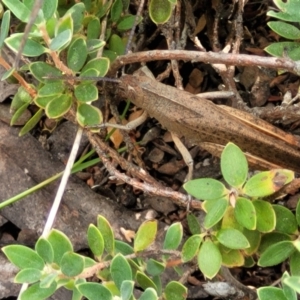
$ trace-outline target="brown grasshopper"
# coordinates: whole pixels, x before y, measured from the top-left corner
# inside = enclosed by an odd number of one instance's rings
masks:
[[[143,109],[152,117],[156,119],[168,130],[186,138],[199,145],[216,155],[220,154],[222,148],[230,141],[238,145],[243,151],[247,153],[253,163],[261,167],[276,168],[287,168],[300,173],[300,142],[298,138],[279,129],[262,120],[242,111],[224,106],[216,105],[210,101],[196,96],[184,91],[179,90],[173,87],[162,84],[146,76],[141,76],[123,75],[120,79],[120,92],[121,96],[131,99],[134,104]]]

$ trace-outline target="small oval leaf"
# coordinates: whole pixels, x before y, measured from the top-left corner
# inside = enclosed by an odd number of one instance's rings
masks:
[[[229,193],[225,186],[219,181],[209,178],[200,178],[202,179],[197,179],[188,181],[188,182],[183,185],[184,189],[190,194],[198,199],[205,200],[212,200],[220,198],[225,195]]]
[[[42,276],[43,275],[41,270],[36,269],[32,268],[25,268],[27,269],[23,269],[15,276],[14,281],[15,283],[19,283],[21,284],[25,283],[30,284],[39,281]]]
[[[119,253],[112,260],[110,267],[111,276],[112,278],[119,290],[121,289],[122,282],[126,280],[132,280],[132,271],[130,266],[128,262],[124,257],[123,255]]]
[[[67,94],[64,94],[56,97],[47,104],[45,111],[48,117],[54,119],[62,116],[67,113],[70,109],[72,105],[72,96]]]
[[[88,243],[89,247],[93,253],[98,259],[102,256],[104,249],[104,240],[102,235],[100,231],[95,225],[91,224],[90,223],[87,234]]]
[[[249,247],[250,245],[247,239],[239,230],[235,229],[225,228],[227,229],[222,229],[218,231],[216,237],[220,243],[227,247],[231,249],[244,249]]]
[[[102,112],[96,107],[86,103],[83,103],[79,105],[77,109],[76,118],[80,126],[84,127],[87,126],[91,126],[99,124],[101,124],[103,119],[102,114]]]
[[[256,213],[257,221],[256,229],[261,232],[269,232],[273,230],[274,230],[276,223],[276,216],[273,208],[271,204],[265,201],[259,200],[254,200],[252,202],[255,208]]]
[[[235,204],[234,213],[235,217],[239,224],[246,228],[250,230],[252,230],[256,229],[256,211],[254,206],[252,202],[248,199],[242,197],[238,197]]]
[[[207,230],[215,225],[222,219],[226,212],[226,210],[228,206],[228,202],[227,198],[221,198],[219,199],[207,201],[204,202],[203,207],[207,212],[207,213],[204,220],[204,225]]]
[[[197,253],[199,250],[200,245],[202,241],[202,238],[200,234],[196,235],[194,235],[188,238],[188,239],[184,244],[182,250],[182,258],[183,262],[186,262],[194,258],[194,257]]]
[[[221,267],[222,261],[222,257],[219,249],[212,241],[208,240],[206,240],[202,245],[199,252],[198,257],[198,264],[201,271],[204,275],[210,279],[212,279],[219,271]]]
[[[90,300],[97,300],[102,299],[109,300],[113,300],[113,297],[110,291],[104,286],[98,283],[90,282],[86,282],[88,283],[82,283],[76,286],[80,292],[83,296]]]
[[[51,245],[53,249],[54,253],[54,257],[53,262],[54,262],[59,265],[64,254],[68,252],[73,252],[73,247],[68,237],[63,233],[57,230],[53,229],[52,229],[50,233],[46,239]]]
[[[73,277],[78,275],[83,271],[84,267],[84,258],[80,255],[76,253],[72,252],[68,252],[63,255],[60,263],[60,267],[63,274],[69,277]]]
[[[163,249],[174,250],[176,250],[180,244],[182,239],[183,233],[182,223],[173,223],[168,229],[166,233],[166,234],[163,245]]]
[[[156,24],[161,24],[166,23],[171,16],[172,10],[172,5],[170,1],[166,0],[152,0],[150,1],[149,10],[149,14],[152,21]]]
[[[67,58],[67,64],[69,68],[75,72],[78,72],[83,66],[84,65],[87,58],[88,53],[86,41],[82,38],[80,37],[76,39],[70,44],[70,45],[68,49]]]
[[[288,170],[282,169],[275,169],[273,170],[259,173],[250,178],[246,183],[242,191],[247,195],[251,197],[265,197],[270,195],[282,188],[286,184],[291,182],[294,178],[294,172]]]
[[[99,215],[97,218],[97,227],[100,231],[102,235],[103,236],[105,249],[107,252],[108,253],[112,255],[114,254],[114,245],[115,247],[114,238],[114,234],[111,226],[108,221],[104,217]]]
[[[39,270],[43,270],[44,266],[44,262],[40,256],[33,250],[27,247],[20,245],[10,245],[2,248],[2,250],[10,261],[12,263],[16,266],[21,269],[33,268]]]
[[[148,247],[152,244],[155,239],[157,231],[157,221],[155,220],[150,220],[142,223],[137,232],[135,236],[134,243],[134,251],[137,252],[145,250]]]
[[[222,174],[226,182],[231,186],[236,188],[240,188],[245,182],[247,178],[248,172],[248,164],[245,155],[239,147],[232,143],[228,143],[224,149],[221,155],[221,168]]]
[[[274,244],[269,247],[263,252],[258,261],[258,265],[264,267],[273,266],[278,264],[286,260],[287,258],[291,256],[294,251],[296,250],[294,246],[292,241],[285,241]]]
[[[172,281],[168,283],[164,291],[165,299],[168,300],[185,300],[187,297],[188,291],[186,287],[180,283],[175,281]]]
[[[94,83],[82,83],[77,86],[76,86],[74,91],[76,99],[81,102],[90,102],[94,101],[98,99],[98,90]]]

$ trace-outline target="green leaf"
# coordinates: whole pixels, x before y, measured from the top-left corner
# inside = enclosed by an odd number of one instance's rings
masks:
[[[68,94],[63,94],[65,95],[61,95],[57,96],[52,100],[48,103],[45,109],[45,113],[46,113],[48,117],[53,119],[58,118],[62,116],[67,113],[70,109],[72,105],[72,96]]]
[[[50,76],[58,77],[62,76],[62,72],[56,68],[44,62],[34,62],[29,65],[29,69],[32,75],[39,81],[43,83],[45,83],[50,80],[45,78],[43,77]],[[54,82],[52,78],[51,80],[52,84]]]
[[[187,288],[180,283],[175,281],[172,281],[168,283],[164,291],[164,295],[166,300],[183,300],[187,298],[188,291]]]
[[[147,288],[143,294],[142,292],[141,298],[140,296],[139,300],[157,300],[159,299],[155,290],[156,289],[151,288]]]
[[[288,235],[283,233],[275,232],[271,232],[266,234],[265,234],[262,236],[260,246],[259,244],[258,254],[260,254],[262,253],[271,246],[271,245],[276,244],[282,241],[291,241],[291,237]]]
[[[234,214],[234,209],[232,206],[228,206],[226,211],[224,215],[221,223],[221,227],[224,229],[225,228],[233,228],[242,231],[243,229],[243,228],[237,221]]]
[[[297,300],[297,296],[296,292],[294,288],[287,285],[285,281],[289,279],[287,278],[290,278],[290,276],[287,271],[285,271],[281,279],[282,287],[285,297],[289,300]],[[297,287],[299,286],[300,280],[299,280],[300,278],[298,278],[298,283]],[[299,290],[300,292],[300,288],[298,288]]]
[[[300,226],[300,201],[298,200],[296,208],[296,218],[298,226]]]
[[[137,24],[141,22],[140,21],[143,19],[140,17],[138,17],[134,15],[127,15],[125,16],[120,18],[118,24],[117,23],[117,28],[119,31],[123,31],[130,30],[133,26],[135,22],[136,18],[137,20]]]
[[[139,228],[135,236],[134,243],[134,252],[138,252],[144,250],[152,244],[155,239],[157,231],[157,220],[150,220],[143,222]]]
[[[171,16],[172,12],[172,4],[167,0],[151,0],[149,6],[149,14],[152,21],[156,24],[162,24],[167,22]]]
[[[48,83],[47,83],[42,87],[38,90],[38,95],[43,97],[46,96],[51,96],[61,94],[64,92],[65,88],[65,84],[61,81],[54,81],[56,82]]]
[[[290,271],[292,276],[300,276],[300,253],[299,251],[295,251],[290,257]]]
[[[186,262],[193,259],[196,254],[198,253],[200,245],[202,241],[202,238],[200,234],[196,235],[194,235],[188,238],[188,239],[184,244],[182,250],[182,258],[183,262]]]
[[[41,288],[39,282],[37,282],[29,287],[29,288],[22,293],[20,299],[23,300],[41,300],[46,299],[52,295],[55,291],[57,287],[57,286],[56,282],[54,282],[47,288]]]
[[[163,245],[163,249],[174,250],[176,250],[180,244],[182,240],[183,232],[182,224],[180,223],[173,223],[168,229],[166,233],[166,234]]]
[[[10,11],[8,10],[6,11],[5,11],[2,17],[2,19],[0,31],[0,50],[3,47],[4,43],[4,41],[7,37],[9,32],[10,22]]]
[[[49,46],[50,50],[55,51],[60,51],[64,49],[68,46],[71,41],[72,37],[72,31],[69,29],[66,30],[61,32],[53,39],[52,40]]]
[[[61,33],[67,30],[71,30],[69,31],[73,32],[73,20],[70,15],[71,14],[66,14],[58,21],[55,27],[55,36],[57,36]]]
[[[71,8],[67,11],[65,15],[66,15],[70,14],[72,18],[73,22],[73,27],[74,27],[73,31],[74,33],[78,32],[81,28],[82,26],[82,22],[84,15],[85,11],[86,11],[84,3],[76,3],[76,4],[71,6]]]
[[[74,91],[76,99],[81,102],[90,102],[94,101],[98,99],[98,90],[94,83],[82,83],[76,86]]]
[[[24,125],[25,122],[30,118],[30,114],[27,109],[29,105],[29,103],[24,103],[14,114],[11,119],[10,126],[17,125]]]
[[[283,241],[276,244],[273,244],[262,253],[258,261],[258,265],[264,267],[273,266],[278,264],[286,260],[295,250],[295,248],[292,242],[293,241]]]
[[[88,23],[87,30],[87,39],[88,41],[94,39],[98,39],[100,35],[101,29],[100,21],[99,18],[93,17],[95,18],[91,19]]]
[[[256,229],[261,232],[269,232],[273,230],[274,230],[276,223],[276,216],[273,208],[271,204],[265,201],[259,200],[252,201],[256,211],[257,222]]]
[[[68,252],[73,252],[73,247],[68,237],[63,233],[57,230],[53,229],[52,229],[47,239],[51,245],[53,249],[54,253],[54,257],[53,261],[57,264],[60,265],[61,260],[64,254]]]
[[[67,66],[72,70],[77,73],[83,66],[84,65],[87,58],[88,53],[86,41],[83,38],[79,37],[75,39],[74,39],[70,45],[68,49],[67,56]]]
[[[228,207],[228,200],[225,198],[221,198],[219,199],[212,200],[208,201],[205,201],[203,207],[207,212],[207,213],[204,220],[204,225],[206,229],[208,229],[212,227],[218,223],[223,217],[225,215],[227,207]]]
[[[112,5],[110,13],[111,15],[111,21],[113,22],[117,22],[119,19],[123,10],[123,4],[122,0],[115,0]]]
[[[188,213],[187,216],[187,220],[189,229],[192,234],[200,234],[201,232],[201,227],[200,223],[194,213]]]
[[[2,248],[2,250],[9,260],[12,263],[16,266],[21,269],[34,268],[34,269],[43,270],[44,266],[44,263],[41,257],[33,250],[27,247],[20,245],[10,245]]]
[[[34,40],[30,38],[29,37],[26,41],[22,54],[25,56],[32,57],[40,56],[41,54],[45,53],[49,50],[48,49],[41,45],[41,43]],[[20,47],[21,41],[23,38],[24,34],[22,33],[16,33],[11,35],[9,35],[11,36],[5,39],[5,43],[13,52],[17,53]]]
[[[298,42],[279,42],[271,44],[263,50],[265,50],[265,51],[271,55],[278,57],[284,57],[288,56],[290,58],[295,61],[300,60],[300,43]]]
[[[50,1],[43,1],[42,11],[43,11],[44,16],[45,20],[49,20],[55,13],[57,9],[58,4],[58,0],[52,0]]]
[[[66,252],[62,257],[60,264],[60,267],[63,274],[69,277],[73,277],[78,275],[83,272],[84,266],[84,258],[80,255],[76,253],[72,252]]]
[[[105,249],[107,252],[108,253],[112,255],[114,254],[114,234],[111,226],[107,220],[104,217],[99,215],[97,218],[97,226],[103,236]]]
[[[124,241],[115,240],[115,253],[120,253],[124,255],[124,256],[126,255],[133,254],[134,252],[133,248],[127,243],[123,242]]]
[[[133,296],[133,293],[134,281],[132,281],[126,280],[122,282],[120,292],[122,300],[131,300]]]
[[[279,288],[273,287],[261,287],[263,288],[258,288],[257,292],[259,299],[260,300],[271,300],[269,299],[276,300],[288,300],[285,296],[283,292],[284,291]]]
[[[77,286],[77,287],[81,294],[89,300],[97,300],[102,299],[109,300],[113,300],[113,297],[111,293],[107,288],[102,285],[98,283],[86,282],[88,283],[82,283]]]
[[[39,109],[32,117],[24,126],[20,131],[19,134],[19,136],[22,136],[29,132],[30,130],[34,128],[35,125],[39,122],[42,117],[44,112],[43,109]]]
[[[245,155],[239,147],[232,143],[228,143],[224,149],[221,155],[221,168],[222,174],[226,182],[231,186],[236,188],[240,188],[245,182],[247,178],[248,172],[248,164]]]
[[[104,77],[106,74],[109,68],[110,63],[109,60],[109,59],[102,57],[100,58],[96,58],[91,60],[83,67],[82,72],[83,72],[89,69],[96,69],[99,73],[99,77]]]
[[[14,281],[15,283],[19,283],[21,284],[26,283],[30,284],[39,281],[42,276],[42,271],[37,269],[31,268],[25,268],[27,269],[23,269],[15,276]]]
[[[284,281],[283,282],[288,286],[298,293],[300,293],[300,277],[298,276],[291,276],[291,277],[284,279]],[[290,300],[290,298],[287,298],[287,300]]]
[[[247,239],[239,230],[235,229],[225,228],[227,229],[222,229],[218,231],[216,237],[220,243],[227,247],[231,249],[244,249],[249,247],[250,245]]]
[[[239,223],[241,225],[246,228],[250,230],[252,230],[256,229],[256,221],[257,221],[255,208],[252,202],[248,199],[242,197],[238,197],[235,204],[234,213],[236,219]]]
[[[293,234],[297,233],[298,225],[297,227],[297,222],[294,214],[287,208],[281,205],[273,205],[273,208],[275,212],[276,218],[276,225],[275,230],[281,232],[289,234]]]
[[[300,38],[300,30],[296,27],[290,24],[280,21],[272,21],[267,23],[267,25],[275,32],[279,35],[283,37],[288,39],[295,40]]]
[[[21,1],[17,0],[2,0],[2,1],[13,14],[20,20],[25,23],[27,23],[29,20],[31,13],[31,12]]]
[[[231,268],[233,267],[244,266],[245,260],[245,259],[241,251],[237,250],[228,250],[226,247],[226,251],[221,251],[225,248],[221,247],[220,248],[220,249],[222,257],[222,265]]]
[[[77,111],[76,118],[80,126],[84,127],[87,126],[91,126],[99,124],[101,124],[103,120],[102,113],[98,108],[89,104],[85,103],[82,103],[78,106]]]
[[[146,269],[148,273],[152,276],[156,276],[161,274],[165,269],[165,265],[162,263],[151,258],[147,261],[147,264]]]
[[[212,200],[220,198],[224,196],[230,192],[226,189],[226,188],[221,182],[214,179],[208,178],[203,178],[199,179],[191,180],[184,184],[183,187],[187,192],[198,199],[207,200]]]
[[[222,257],[219,249],[212,241],[208,240],[207,240],[205,241],[204,241],[200,249],[198,256],[198,264],[201,271],[207,278],[212,279],[219,271],[221,267],[222,261]]]
[[[33,100],[35,104],[39,107],[43,109],[45,109],[48,104],[53,100],[59,96],[59,93],[58,95],[54,94],[55,95],[47,96],[41,96],[37,95]]]
[[[100,231],[97,227],[90,223],[87,234],[88,243],[89,247],[93,253],[97,258],[100,258],[102,256],[104,249],[104,240]]]
[[[132,271],[130,266],[128,262],[124,257],[123,255],[119,253],[112,260],[110,267],[111,276],[113,280],[120,291],[120,289],[123,281],[126,280],[132,280]]]
[[[31,101],[31,97],[27,91],[21,86],[22,87],[19,87],[17,92],[14,96],[10,106],[10,111],[14,111],[13,112],[17,110],[25,104],[23,103],[28,103],[28,105]]]
[[[155,284],[146,274],[139,271],[137,271],[136,278],[136,280],[139,286],[143,289],[152,288],[156,290],[157,288]]]
[[[243,234],[247,239],[250,245],[251,246],[243,250],[243,254],[244,253],[247,255],[252,255],[256,253],[260,245],[261,239],[261,234],[259,231],[255,230],[249,230],[245,228],[243,228],[242,232]]]
[[[113,61],[117,58],[117,54],[113,51],[105,49],[103,51],[103,57],[105,57],[109,59],[110,63],[115,62]]]
[[[125,45],[123,41],[120,37],[119,35],[113,34],[112,34],[109,41],[109,50],[113,51],[114,52],[118,55],[123,55],[125,52]]]
[[[245,185],[243,189],[243,193],[251,197],[265,197],[271,195],[279,190],[285,185],[291,182],[294,178],[294,172],[288,170],[282,169],[274,169],[270,171],[261,172],[255,175],[248,180]]]
[[[39,255],[46,263],[50,264],[53,262],[54,256],[54,252],[52,247],[48,240],[42,237],[40,237],[36,243],[35,245],[35,249],[36,251]]]
[[[293,22],[299,22],[300,16],[299,9],[300,1],[298,0],[287,1],[277,0],[273,0],[274,4],[278,7],[279,11],[279,12],[272,11],[268,11],[267,15],[270,16],[283,20]]]

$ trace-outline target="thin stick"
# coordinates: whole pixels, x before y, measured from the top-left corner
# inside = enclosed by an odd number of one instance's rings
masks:
[[[68,179],[71,173],[71,170],[74,164],[78,151],[83,131],[82,127],[78,127],[77,133],[75,138],[71,152],[66,166],[55,198],[48,217],[43,231],[42,236],[46,238],[50,231],[54,223],[62,198],[64,192],[67,184]]]
[[[132,41],[135,31],[135,30],[137,26],[138,19],[141,14],[144,4],[144,0],[141,0],[140,3],[135,19],[133,26],[130,32],[127,44],[126,43],[125,55],[129,52]]]

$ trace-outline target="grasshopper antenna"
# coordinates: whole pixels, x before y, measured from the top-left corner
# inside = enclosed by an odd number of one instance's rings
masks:
[[[34,23],[35,20],[44,1],[45,0],[36,0],[33,6],[33,8],[28,21],[25,28],[23,37],[21,41],[19,49],[16,55],[13,67],[17,70],[21,56],[25,46],[26,41],[29,35],[30,31],[31,28]]]
[[[130,47],[132,43],[133,35],[134,37],[135,30],[137,26],[139,17],[141,16],[142,10],[144,6],[144,0],[141,0],[139,5],[135,20],[132,28],[130,32],[128,40],[125,51],[125,56],[130,51]]]

